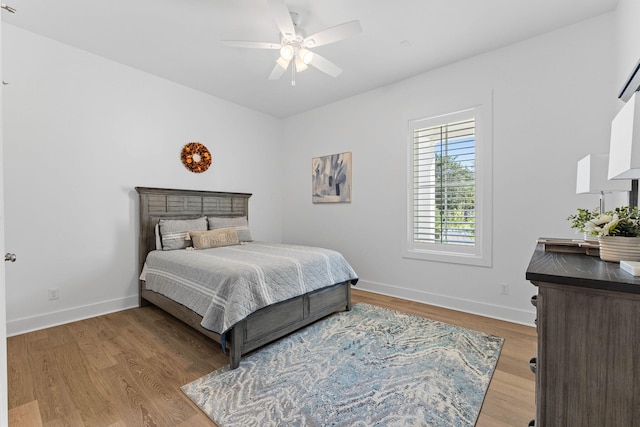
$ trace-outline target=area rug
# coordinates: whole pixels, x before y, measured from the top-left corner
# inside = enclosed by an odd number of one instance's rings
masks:
[[[336,313],[243,358],[238,369],[232,370],[227,366],[183,386],[182,391],[220,427],[247,426],[471,426],[475,424],[503,344],[502,338],[383,308],[360,303],[353,306],[350,312]]]

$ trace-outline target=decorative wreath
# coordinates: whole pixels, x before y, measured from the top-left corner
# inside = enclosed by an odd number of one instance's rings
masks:
[[[212,157],[209,151],[203,144],[196,142],[190,142],[183,147],[181,154],[181,161],[188,170],[195,173],[201,173],[206,171],[212,163]]]

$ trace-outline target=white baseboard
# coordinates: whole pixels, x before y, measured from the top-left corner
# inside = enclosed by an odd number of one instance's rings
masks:
[[[535,312],[522,310],[496,305],[409,289],[360,279],[357,286],[358,289],[446,308],[525,325],[530,326],[534,325]],[[47,313],[35,316],[11,320],[7,320],[7,333],[8,337],[106,314],[136,307],[138,306],[138,295],[128,297]]]
[[[131,308],[138,306],[138,295],[118,299],[52,312],[46,313],[36,316],[29,317],[11,320],[7,320],[7,335],[8,337],[68,323]]]
[[[535,311],[518,310],[508,307],[490,304],[459,298],[410,289],[360,279],[357,284],[356,288],[363,290],[385,295],[409,300],[445,308],[483,316],[529,326],[534,326]]]

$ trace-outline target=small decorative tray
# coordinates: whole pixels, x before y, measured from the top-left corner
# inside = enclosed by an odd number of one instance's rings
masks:
[[[594,240],[595,241],[576,239],[541,238],[539,238],[536,243],[543,244],[545,251],[550,252],[579,253],[594,256],[599,256],[599,242]]]

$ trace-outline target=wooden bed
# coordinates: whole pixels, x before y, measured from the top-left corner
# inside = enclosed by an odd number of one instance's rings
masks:
[[[255,312],[232,327],[224,341],[220,334],[207,330],[201,326],[202,317],[188,308],[158,293],[145,289],[145,281],[139,280],[139,306],[153,304],[174,316],[219,343],[224,343],[230,355],[230,365],[232,369],[238,368],[242,355],[288,334],[334,312],[351,309],[351,283],[345,282],[336,284],[328,283],[326,287],[264,308]],[[248,216],[248,201],[252,194],[136,187],[139,197],[140,230],[139,237],[139,272],[141,272],[148,253],[156,248],[155,226],[161,218],[170,219],[190,219],[203,216],[214,217]]]

